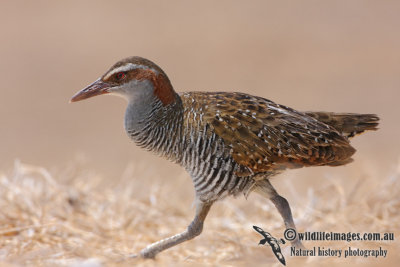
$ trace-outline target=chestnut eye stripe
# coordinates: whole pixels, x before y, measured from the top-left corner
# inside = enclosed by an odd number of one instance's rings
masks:
[[[151,70],[157,74],[158,74],[158,71],[154,70],[154,69],[147,66],[135,64],[133,63],[127,63],[127,64],[120,66],[110,70],[109,72],[104,75],[103,80],[107,80],[115,74],[120,73],[124,73],[137,69]]]

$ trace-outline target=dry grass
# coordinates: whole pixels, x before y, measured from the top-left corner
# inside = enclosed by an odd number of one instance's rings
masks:
[[[271,204],[260,197],[251,195],[249,201],[228,199],[215,206],[206,222],[205,230],[199,238],[160,254],[155,261],[129,258],[130,253],[137,252],[151,242],[183,230],[192,218],[194,210],[189,208],[186,201],[193,196],[176,195],[176,188],[169,184],[154,183],[146,193],[141,185],[142,179],[131,180],[129,169],[120,179],[107,183],[97,175],[86,171],[77,164],[51,174],[45,169],[16,162],[15,168],[12,173],[0,175],[0,262],[5,266],[24,266],[29,265],[60,266],[169,265],[206,265],[219,266],[264,265],[268,263],[280,266],[268,248],[257,246],[260,236],[251,228],[253,224],[260,226],[277,237],[283,233],[283,225],[281,219]],[[345,186],[345,179],[329,179],[309,190],[309,195],[301,199],[303,204],[292,203],[298,228],[303,231],[319,231],[394,232],[399,237],[400,221],[400,166],[390,177],[369,177],[352,188]],[[316,266],[352,264],[395,265],[400,250],[399,241],[391,242],[325,242],[316,244],[333,248],[345,248],[349,246],[363,248],[377,248],[381,246],[388,249],[389,259],[357,258],[345,259],[313,257],[307,258],[290,257],[288,249],[284,252],[289,267],[305,263]],[[174,184],[179,186],[186,177],[183,173]],[[306,247],[312,247],[316,243],[306,242]]]

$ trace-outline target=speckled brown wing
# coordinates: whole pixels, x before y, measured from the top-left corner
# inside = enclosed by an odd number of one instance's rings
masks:
[[[248,168],[251,172],[256,173],[274,171],[286,168],[295,168],[314,165],[340,165],[348,162],[355,149],[351,147],[347,139],[341,135],[333,128],[305,114],[275,103],[266,99],[241,93],[218,93],[192,92],[190,97],[197,108],[201,107],[204,121],[209,124],[214,132],[230,147],[233,158],[237,163]]]

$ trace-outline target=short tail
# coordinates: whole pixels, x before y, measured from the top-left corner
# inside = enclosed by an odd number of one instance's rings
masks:
[[[341,133],[344,137],[351,138],[364,132],[370,130],[377,130],[379,119],[378,115],[372,114],[364,114],[344,113],[322,112],[304,112],[308,115],[322,122],[331,126]]]

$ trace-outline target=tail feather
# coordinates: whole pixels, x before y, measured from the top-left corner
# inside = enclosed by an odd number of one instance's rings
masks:
[[[322,112],[304,112],[308,115],[322,122],[331,126],[341,133],[344,137],[351,138],[364,132],[370,130],[376,130],[379,123],[379,117],[374,114],[364,114],[344,113]]]

